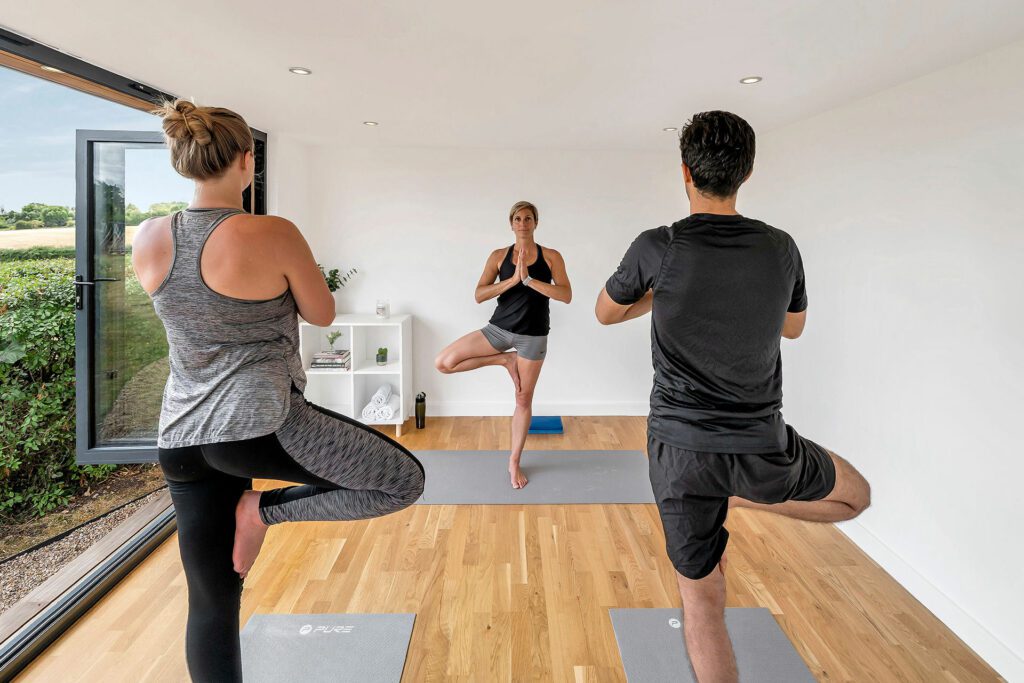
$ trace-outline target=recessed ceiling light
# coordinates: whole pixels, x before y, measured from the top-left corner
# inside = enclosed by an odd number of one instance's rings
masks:
[[[664,127],[662,130],[665,132],[672,132],[677,130],[677,128],[675,127]]]
[[[41,65],[41,69],[48,72],[57,73],[64,73],[63,71],[57,68],[51,66],[45,65]]]
[[[312,71],[310,69],[303,67],[292,67],[288,69],[291,73],[299,75],[311,75]]]
[[[373,121],[364,121],[362,124],[367,126],[374,127],[379,125],[379,122]]]
[[[754,84],[762,81],[764,79],[759,76],[751,76],[740,79],[740,84]]]

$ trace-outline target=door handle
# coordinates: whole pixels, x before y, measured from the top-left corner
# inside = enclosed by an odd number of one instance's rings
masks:
[[[82,310],[84,305],[84,286],[94,286],[99,282],[111,282],[120,281],[120,278],[94,278],[94,281],[85,281],[82,276],[76,276],[75,281],[75,310]]]

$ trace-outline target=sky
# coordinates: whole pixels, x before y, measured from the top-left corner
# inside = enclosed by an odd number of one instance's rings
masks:
[[[77,129],[159,131],[160,120],[153,115],[4,67],[0,67],[0,93],[4,94],[0,112],[0,206],[7,210],[16,210],[31,202],[68,206],[75,205],[75,142]],[[152,150],[134,150],[129,152],[127,165],[126,200],[145,211],[153,203],[171,201],[190,201],[193,193],[193,183],[177,175],[171,167],[165,147]]]

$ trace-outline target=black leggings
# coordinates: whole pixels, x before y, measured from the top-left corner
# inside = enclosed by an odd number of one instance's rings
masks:
[[[180,553],[188,587],[188,617],[186,639],[186,656],[190,675],[197,683],[242,681],[238,617],[242,583],[232,564],[236,506],[243,492],[251,488],[252,478],[292,481],[303,485],[262,492],[259,513],[264,522],[370,519],[406,508],[421,496],[424,480],[424,469],[411,453],[395,441],[355,421],[308,403],[295,391],[286,421],[275,433],[248,440],[159,450],[159,459],[176,510]]]

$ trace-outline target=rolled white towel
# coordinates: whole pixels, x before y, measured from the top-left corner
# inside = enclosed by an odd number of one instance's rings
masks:
[[[376,413],[378,409],[372,402],[366,405],[363,409],[361,413],[361,417],[364,422],[371,422],[376,420]]]
[[[392,421],[400,412],[400,399],[398,395],[392,394],[387,404],[376,409],[375,414],[375,419],[378,421]]]
[[[393,393],[393,389],[391,385],[386,383],[381,385],[372,397],[370,402],[374,407],[379,408],[386,406]]]

